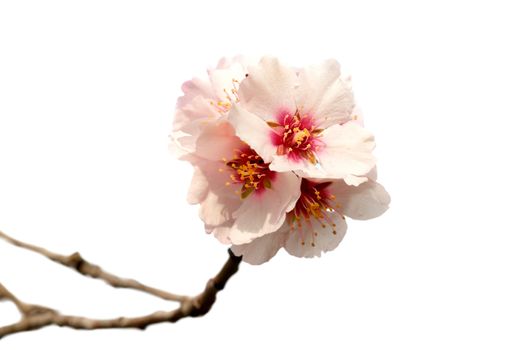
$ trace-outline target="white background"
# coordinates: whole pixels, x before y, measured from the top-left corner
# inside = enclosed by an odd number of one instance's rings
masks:
[[[109,331],[81,332],[53,327],[0,340],[0,349],[88,349],[113,347],[132,349],[278,349],[523,349],[523,254],[521,136],[523,111],[522,24],[517,2],[374,1],[348,2],[220,1],[61,1],[0,1],[0,229],[16,237],[65,254],[77,251],[110,271],[180,293],[198,293],[226,259],[226,248],[205,234],[195,208],[184,203],[192,169],[168,154],[167,145],[175,104],[182,83],[216,63],[220,57],[238,54],[271,54],[298,66],[334,56],[353,77],[355,93],[366,118],[366,126],[376,134],[380,179],[392,195],[391,210],[372,222],[349,222],[349,233],[339,248],[320,259],[296,259],[282,252],[267,264],[256,267],[243,265],[207,316],[139,331]],[[48,305],[66,313],[100,317],[142,314],[174,306],[134,292],[113,290],[101,282],[85,279],[48,261],[0,242],[0,281],[26,301]],[[0,323],[17,320],[13,306],[0,302]]]

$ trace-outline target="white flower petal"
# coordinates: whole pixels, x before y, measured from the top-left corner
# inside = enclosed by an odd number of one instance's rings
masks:
[[[229,176],[230,172],[226,171],[221,172],[218,170],[224,167],[223,163],[217,161],[199,160],[192,160],[198,166],[208,182],[208,191],[206,196],[201,202],[199,213],[200,217],[206,225],[215,226],[219,226],[232,219],[233,214],[240,206],[242,202],[236,191],[241,187],[235,183],[228,184],[230,180]]]
[[[209,225],[216,226],[222,224],[231,218],[231,212],[228,206],[223,203],[223,200],[220,201],[220,197],[214,192],[209,192],[205,199],[201,203],[199,210],[199,215],[202,221]]]
[[[182,108],[180,108],[176,111],[174,124],[173,125],[173,130],[181,130],[189,134],[194,135],[199,132],[201,128],[221,118],[221,115],[213,105],[212,105],[210,100],[201,96],[196,96],[191,102]]]
[[[281,64],[278,59],[270,57],[265,57],[260,60],[258,65],[249,68],[249,75],[242,82],[239,89],[240,104],[249,111],[257,115],[264,120],[274,120],[277,115],[283,111],[294,113],[296,108],[294,97],[294,92],[297,81],[296,71]]]
[[[314,119],[318,128],[326,128],[335,124],[341,124],[349,120],[354,106],[354,101],[351,89],[347,81],[340,78],[340,68],[339,63],[335,60],[331,59],[326,61],[319,65],[310,66],[299,72],[296,102],[297,106],[300,111],[301,115],[311,115]]]
[[[377,168],[375,165],[370,171],[369,173],[365,175],[368,179],[372,180],[377,181],[377,176],[378,176],[377,172]]]
[[[222,121],[208,126],[204,129],[202,131],[196,142],[195,153],[198,156],[210,160],[219,161],[225,159],[231,159],[234,154],[234,150],[245,146],[244,145],[239,138],[235,136],[235,132],[232,126],[228,122]]]
[[[346,222],[338,212],[327,212],[326,215],[330,221],[335,227],[328,225],[324,225],[315,219],[311,219],[309,227],[305,222],[301,230],[295,229],[291,231],[285,244],[285,249],[292,255],[299,257],[320,257],[321,253],[333,250],[337,247],[345,235],[347,228]],[[318,233],[315,236],[314,232]]]
[[[289,231],[289,226],[284,224],[278,231],[263,236],[256,239],[249,243],[240,245],[234,245],[230,248],[236,256],[243,256],[243,261],[253,265],[259,265],[270,260],[279,250],[285,244]]]
[[[195,167],[193,175],[189,189],[187,197],[187,201],[191,204],[197,204],[204,200],[208,193],[209,187],[209,183],[206,177],[199,167]]]
[[[189,153],[194,152],[195,146],[195,140],[193,136],[189,135],[182,131],[172,131],[170,137],[170,142],[168,148],[170,153],[176,157],[181,158]]]
[[[233,105],[228,116],[228,120],[233,126],[239,138],[245,142],[260,155],[265,162],[270,162],[276,153],[276,147],[271,140],[272,130],[264,121],[254,114],[242,108],[237,105]]]
[[[390,202],[390,196],[381,184],[371,180],[357,186],[349,186],[342,181],[338,180],[333,182],[328,188],[331,194],[335,195],[335,201],[340,207],[340,211],[345,215],[353,219],[364,220],[376,218],[384,213],[388,209]]]
[[[320,167],[312,163],[306,159],[294,160],[285,155],[281,156],[275,155],[269,167],[271,170],[280,172],[295,171],[299,175],[303,177],[314,177],[323,178],[327,175],[324,170]]]
[[[231,244],[231,242],[229,238],[230,227],[232,226],[232,220],[226,222],[219,226],[212,226],[206,225],[206,229],[209,233],[213,234],[218,241],[223,244]]]
[[[236,89],[238,82],[245,78],[246,73],[244,68],[241,64],[236,62],[237,63],[231,63],[231,65],[224,69],[219,69],[209,70],[209,78],[218,99],[222,101],[229,101],[227,97],[231,98],[233,100],[230,102],[234,102],[234,98],[233,89]]]
[[[195,97],[200,96],[211,99],[214,98],[214,95],[211,83],[205,78],[196,77],[191,80],[184,83],[181,88],[184,93],[184,95],[178,98],[177,104],[178,108],[182,108],[192,101]]]
[[[364,176],[359,176],[349,175],[344,178],[345,183],[348,185],[353,186],[357,186],[370,180],[376,181],[377,179],[377,167],[375,166]]]
[[[355,105],[352,111],[351,112],[350,120],[349,122],[355,123],[361,126],[362,127],[364,127],[364,120],[362,112],[360,107],[356,104]]]
[[[375,146],[373,135],[363,128],[354,123],[347,123],[342,125],[335,125],[331,126],[324,131],[322,135],[322,140],[326,146],[317,154],[318,159],[328,178],[344,178],[350,175],[363,176],[369,172],[375,165],[375,159],[371,152]]]
[[[202,129],[218,120],[222,117],[210,103],[210,101],[200,96],[195,96],[192,101],[182,108],[176,110],[173,126],[173,130],[170,135],[171,143],[168,148],[175,156],[180,157],[188,153],[194,152],[196,140]]]
[[[350,174],[344,178],[345,183],[348,185],[355,186],[359,186],[359,185],[368,181],[368,178],[364,176],[355,176]]]
[[[239,209],[233,214],[235,221],[231,229],[230,236],[232,243],[238,245],[248,243],[254,239],[269,233],[274,232],[280,228],[284,222],[287,212],[293,208],[300,195],[300,187],[301,179],[292,173],[275,173],[276,177],[271,182],[271,188],[266,189],[260,193],[254,192],[245,199]]]

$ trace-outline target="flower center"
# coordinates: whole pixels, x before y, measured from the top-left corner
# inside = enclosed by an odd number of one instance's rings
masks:
[[[295,160],[306,159],[313,164],[318,163],[314,153],[320,145],[318,137],[322,130],[315,127],[313,121],[312,117],[305,115],[301,117],[298,111],[293,115],[287,113],[283,113],[277,117],[278,121],[268,121],[267,123],[273,130],[272,140],[273,144],[277,146],[277,155],[286,155]]]
[[[336,197],[329,192],[328,188],[332,182],[316,182],[303,178],[300,189],[301,193],[294,209],[289,214],[289,218],[291,231],[297,230],[301,237],[301,244],[305,246],[305,234],[303,230],[304,225],[308,226],[308,231],[312,232],[311,246],[315,247],[315,238],[319,232],[313,231],[311,219],[317,220],[323,228],[331,226],[333,234],[337,234],[336,229],[336,225],[327,213],[330,212],[335,212],[335,208],[340,207],[335,202]]]
[[[242,199],[247,198],[252,192],[261,192],[271,187],[271,180],[275,177],[275,173],[269,169],[269,164],[264,163],[263,159],[252,149],[246,145],[241,149],[235,149],[232,159],[228,160],[224,158],[223,161],[227,167],[231,170],[230,176],[231,182],[226,182],[227,187],[232,184],[240,184],[241,188],[238,193]]]

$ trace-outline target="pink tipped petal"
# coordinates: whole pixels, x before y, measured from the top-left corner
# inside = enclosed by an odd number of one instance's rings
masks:
[[[351,89],[347,81],[340,78],[340,67],[338,62],[332,59],[326,61],[319,65],[310,66],[299,72],[296,103],[302,115],[311,115],[314,119],[318,128],[326,128],[332,125],[344,123],[349,120],[354,105],[354,101]]]
[[[339,213],[333,212],[326,212],[325,214],[331,223],[335,225],[334,227],[330,225],[324,225],[319,221],[312,219],[310,227],[304,224],[301,232],[297,229],[291,231],[285,244],[285,249],[292,255],[299,257],[319,257],[324,252],[331,251],[337,247],[345,235],[347,228],[346,222]],[[314,234],[315,231],[318,235]]]
[[[239,138],[235,136],[235,132],[233,128],[229,123],[223,121],[210,125],[203,130],[196,142],[195,154],[198,156],[209,160],[218,161],[231,158],[235,149],[243,147],[243,144]]]
[[[279,250],[285,243],[290,228],[286,225],[283,225],[278,231],[263,236],[256,239],[249,243],[241,245],[234,245],[230,248],[236,256],[243,256],[243,261],[253,265],[259,265],[268,261],[273,257],[274,257]]]
[[[336,199],[336,204],[340,205],[340,211],[345,215],[358,220],[366,220],[375,218],[383,214],[389,208],[390,200],[390,196],[381,184],[371,180],[356,187],[347,185],[342,181],[337,180],[333,182],[329,187],[331,193],[335,195]]]
[[[323,132],[322,139],[325,146],[318,155],[319,162],[330,178],[345,178],[351,175],[360,176],[366,175],[375,165],[375,159],[371,152],[375,146],[373,135],[365,129],[353,123],[348,123],[341,125],[334,125],[328,128]]]
[[[229,113],[228,119],[235,129],[237,136],[245,142],[260,155],[265,162],[270,162],[276,153],[276,146],[271,143],[271,133],[273,133],[272,129],[262,119],[237,105],[233,105]]]
[[[236,220],[231,228],[230,237],[233,244],[239,245],[251,242],[253,239],[278,230],[284,222],[287,212],[293,208],[300,195],[300,179],[292,173],[277,173],[275,178],[271,180],[271,187],[266,189],[260,193],[254,193],[245,198],[241,206],[233,215]]]
[[[239,89],[239,97],[241,105],[252,113],[256,114],[265,120],[272,120],[282,110],[294,112],[296,108],[294,97],[294,91],[297,81],[297,77],[295,71],[290,68],[283,66],[278,59],[270,57],[263,57],[257,66],[250,67],[248,76],[242,82]]]

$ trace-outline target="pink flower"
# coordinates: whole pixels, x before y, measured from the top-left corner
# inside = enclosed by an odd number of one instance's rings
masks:
[[[342,178],[349,184],[356,184],[362,182],[357,178],[366,174],[376,165],[372,152],[374,148],[374,137],[357,122],[352,120],[354,107],[353,96],[348,81],[340,78],[340,68],[338,63],[332,60],[297,71],[282,65],[276,58],[261,58],[258,65],[250,68],[248,76],[240,84],[238,92],[239,102],[233,105],[229,113],[229,120],[236,130],[238,136],[252,147],[266,162],[270,163],[270,169],[278,172],[295,171],[302,176],[320,178]]]
[[[208,69],[207,76],[202,78],[196,77],[182,85],[183,96],[178,99],[171,139],[171,149],[178,157],[194,151],[195,143],[202,129],[209,123],[223,119],[229,111],[233,103],[237,102],[238,98],[237,91],[239,84],[244,78],[247,73],[247,66],[252,61],[242,56],[237,56],[231,59],[223,57],[215,68]]]
[[[345,216],[360,220],[372,219],[384,213],[388,208],[390,197],[383,187],[375,181],[375,172],[371,172],[368,176],[367,181],[358,186],[351,186],[340,180],[318,180],[302,179],[300,196],[294,208],[287,215],[286,221],[278,231],[256,239],[250,243],[241,245],[235,245],[231,248],[236,255],[243,255],[244,261],[253,264],[261,264],[272,258],[282,246],[290,254],[299,257],[310,257],[321,256],[322,252],[331,251],[337,247],[345,235],[347,228]]]
[[[300,179],[292,172],[280,173],[270,170],[268,164],[251,148],[237,137],[231,125],[223,120],[206,126],[196,140],[194,153],[183,157],[195,166],[195,171],[189,192],[189,203],[200,204],[200,216],[206,226],[207,231],[213,233],[222,243],[244,244],[264,235],[278,230],[285,221],[286,213],[293,209],[300,194]]]
[[[363,126],[363,121],[355,105],[350,86],[350,80],[341,78],[339,64],[332,60],[300,70],[285,67],[275,58],[265,58],[247,68],[247,62],[243,59],[221,60],[216,68],[208,71],[208,78],[191,80],[183,85],[184,96],[179,99],[173,135],[173,144],[181,158],[192,163],[195,169],[188,197],[189,203],[200,204],[199,216],[204,221],[206,230],[223,243],[232,245],[233,252],[252,264],[260,264],[271,259],[282,246],[291,254],[300,257],[318,256],[337,247],[347,231],[345,216],[360,220],[374,218],[387,210],[390,198],[384,188],[376,182],[375,161],[373,156],[374,138]]]

